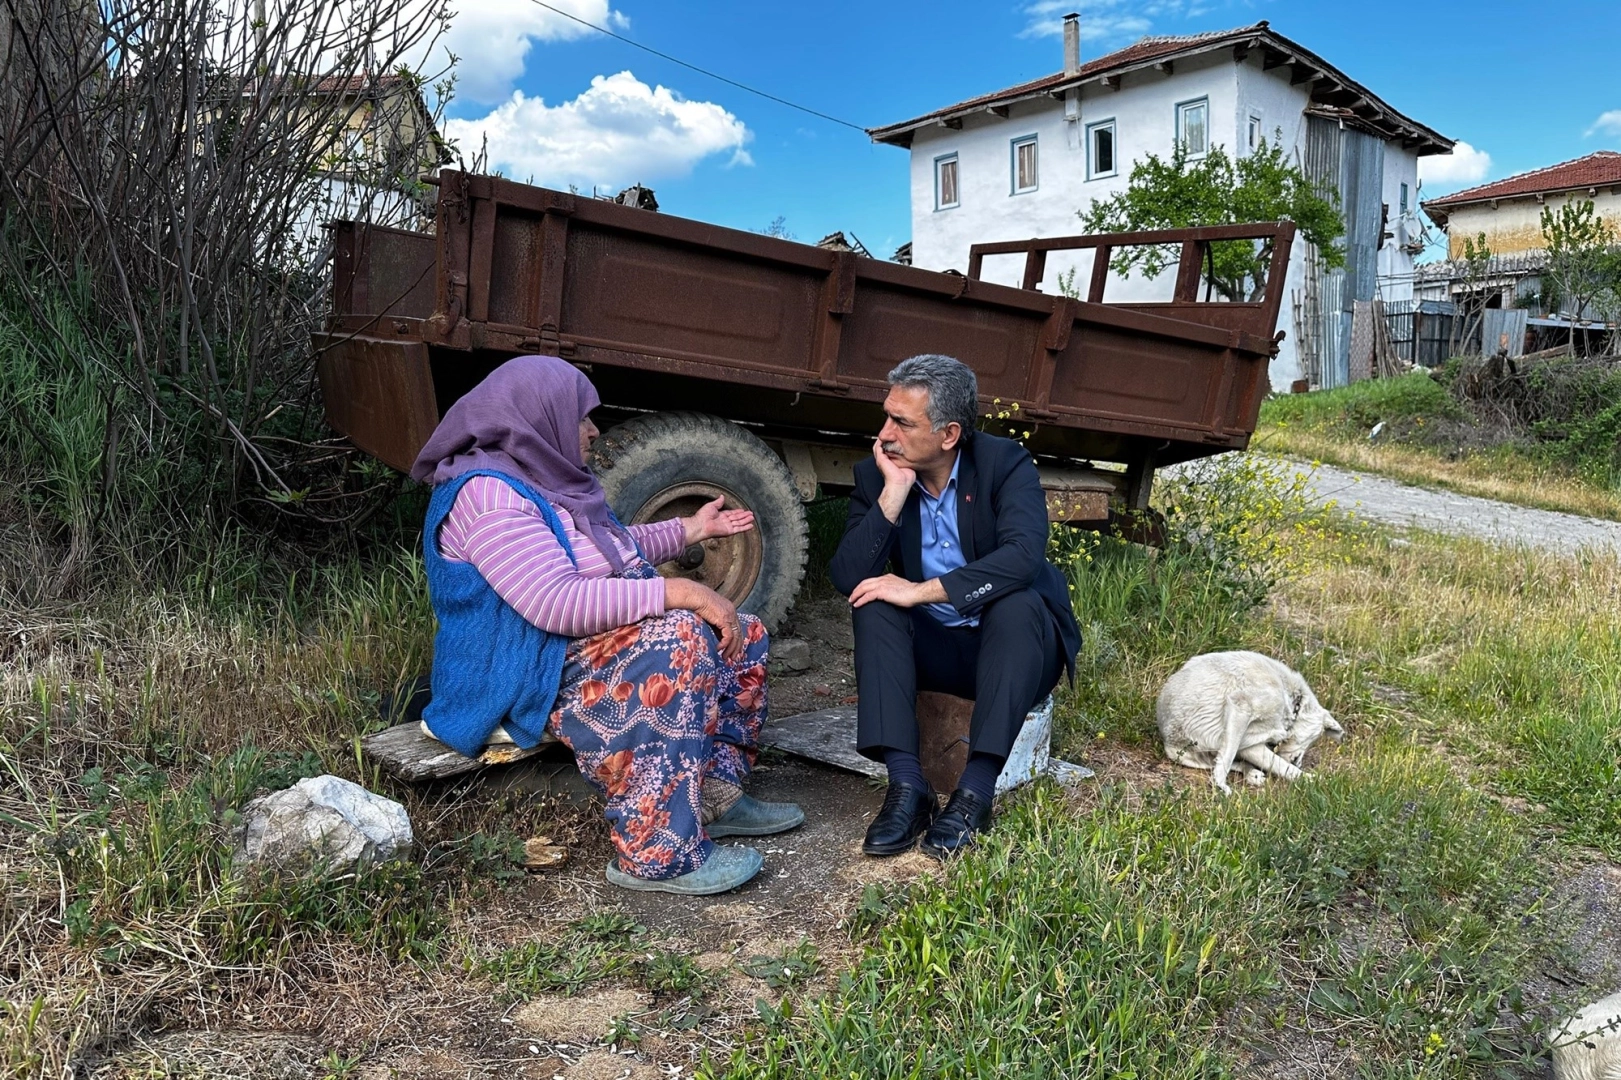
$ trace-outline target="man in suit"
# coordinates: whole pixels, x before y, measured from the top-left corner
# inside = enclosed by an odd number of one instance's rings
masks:
[[[864,841],[870,855],[900,854],[923,836],[923,851],[942,858],[966,846],[990,821],[995,783],[1027,712],[1050,692],[1066,667],[1071,675],[1080,637],[1063,575],[1045,558],[1048,530],[1046,502],[1032,458],[1017,442],[977,432],[977,381],[972,370],[950,356],[924,355],[907,359],[890,372],[885,421],[870,458],[857,464],[845,533],[830,564],[830,578],[852,604],[858,696],[858,751],[888,767],[889,792]],[[921,771],[915,704],[919,688],[974,699],[968,765],[943,812]]]

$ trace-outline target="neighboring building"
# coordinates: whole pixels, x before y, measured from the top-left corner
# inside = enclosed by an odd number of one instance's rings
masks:
[[[427,228],[433,221],[436,191],[420,179],[453,159],[415,78],[398,74],[319,78],[312,86],[289,83],[286,93],[308,101],[309,123],[340,126],[317,175],[318,191],[302,218],[303,231],[319,243],[318,228],[329,220],[362,220],[409,229]]]
[[[1464,240],[1484,234],[1489,248],[1497,256],[1544,250],[1540,216],[1545,206],[1558,207],[1567,202],[1591,200],[1599,216],[1621,223],[1621,152],[1607,150],[1425,201],[1421,204],[1434,222],[1449,234],[1448,260],[1462,259]]]
[[[1221,145],[1235,157],[1278,137],[1321,188],[1338,193],[1347,224],[1347,267],[1324,272],[1309,245],[1298,242],[1285,281],[1283,328],[1290,331],[1270,372],[1275,388],[1305,377],[1315,385],[1340,385],[1347,380],[1351,314],[1355,300],[1411,298],[1413,255],[1422,249],[1416,202],[1418,156],[1450,152],[1452,141],[1398,112],[1333,66],[1270,29],[1268,23],[1189,37],[1153,37],[1084,64],[1079,61],[1077,17],[1065,19],[1065,71],[868,132],[875,141],[910,149],[914,264],[931,269],[965,269],[972,243],[1080,233],[1078,212],[1126,187],[1133,162],[1150,153],[1168,157],[1179,139],[1195,156]],[[1109,282],[1112,299],[1168,300],[1174,273],[1149,281],[1137,274]],[[1072,268],[1086,281],[1091,254],[1054,255],[1048,259],[1044,287],[1055,291],[1058,275]],[[1022,266],[1015,258],[986,259],[985,277],[1017,286]]]
[[[1422,298],[1458,304],[1461,314],[1518,309],[1534,345],[1570,338],[1569,313],[1551,312],[1543,302],[1542,276],[1546,263],[1541,221],[1542,211],[1572,202],[1591,201],[1598,215],[1621,228],[1621,151],[1599,151],[1589,155],[1425,201],[1422,206],[1431,219],[1448,234],[1448,259],[1416,267],[1415,289]],[[1471,268],[1463,258],[1465,241],[1483,236],[1492,255],[1484,265]],[[1519,355],[1523,331],[1510,332],[1509,355]],[[1488,330],[1482,337],[1489,352],[1499,339]],[[1596,318],[1594,311],[1579,313],[1586,319]]]

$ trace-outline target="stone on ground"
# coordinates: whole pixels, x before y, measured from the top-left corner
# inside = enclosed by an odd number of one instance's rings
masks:
[[[813,665],[811,646],[807,641],[797,638],[781,638],[772,640],[770,647],[770,661],[775,669],[793,672],[801,672],[809,670]]]
[[[254,799],[245,807],[233,861],[238,866],[276,867],[315,863],[332,870],[346,870],[362,863],[370,864],[385,861],[410,848],[414,837],[405,807],[340,777],[324,775],[300,780],[295,786]]]

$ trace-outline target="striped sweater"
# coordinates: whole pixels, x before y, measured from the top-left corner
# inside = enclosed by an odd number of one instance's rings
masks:
[[[439,550],[446,559],[472,564],[505,602],[537,628],[570,637],[582,637],[665,613],[663,578],[635,579],[611,577],[612,566],[587,534],[578,529],[566,509],[554,506],[579,565],[573,564],[535,507],[502,480],[477,475],[463,485],[439,531]],[[655,523],[628,527],[649,562],[655,565],[676,558],[685,548],[685,529],[678,518]],[[616,541],[622,562],[636,558],[635,551],[622,541]]]

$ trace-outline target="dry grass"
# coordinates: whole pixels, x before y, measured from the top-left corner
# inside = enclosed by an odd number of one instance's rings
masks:
[[[1278,590],[1270,607],[1241,619],[1213,620],[1214,592],[1191,602],[1181,577],[1123,607],[1107,638],[1093,632],[1085,677],[1103,681],[1076,704],[1072,746],[1124,787],[1017,809],[989,862],[944,872],[927,860],[850,861],[816,913],[781,922],[771,906],[728,897],[674,930],[640,930],[599,878],[607,841],[594,813],[469,788],[407,792],[359,769],[353,739],[374,724],[376,690],[422,669],[430,626],[413,558],[349,566],[252,607],[225,608],[173,594],[107,595],[86,604],[15,597],[0,611],[0,956],[0,1073],[26,1076],[213,1076],[597,1075],[603,1069],[691,1068],[706,1051],[724,1058],[748,1030],[781,1029],[783,1002],[838,1001],[841,975],[873,960],[862,935],[898,926],[928,937],[952,890],[968,882],[991,902],[1034,886],[1022,879],[1038,864],[1073,897],[1133,904],[1134,876],[1091,861],[1147,859],[1161,842],[1193,845],[1167,853],[1161,885],[1140,890],[1145,910],[1170,917],[1255,918],[1254,896],[1222,883],[1237,863],[1194,842],[1202,829],[1226,835],[1237,853],[1254,835],[1288,838],[1293,814],[1336,845],[1341,821],[1401,811],[1403,784],[1430,783],[1425,810],[1443,823],[1482,783],[1522,802],[1507,830],[1548,820],[1583,842],[1619,849],[1613,718],[1621,712],[1621,567],[1467,542],[1363,531],[1299,534],[1291,557],[1304,572]],[[432,921],[355,920],[332,895],[301,898],[306,912],[222,960],[222,926],[264,898],[220,879],[207,853],[229,817],[222,806],[187,842],[165,841],[191,877],[153,900],[153,881],[89,875],[64,845],[88,824],[146,842],[163,841],[136,789],[159,770],[168,798],[232,775],[222,765],[245,745],[357,779],[408,803],[422,846],[396,907],[433,912]],[[1265,649],[1299,665],[1353,732],[1350,744],[1323,758],[1328,803],[1258,793],[1217,812],[1198,777],[1161,766],[1147,735],[1157,681],[1190,649],[1228,644]],[[560,871],[524,878],[503,858],[503,843],[542,832],[579,855]],[[1488,1009],[1521,954],[1513,944],[1469,993],[1470,1008]],[[1420,844],[1380,865],[1398,892],[1438,854]],[[1327,953],[1284,971],[1289,989],[1346,976]],[[791,986],[773,987],[745,970],[761,954],[797,964]],[[1117,975],[1120,1002],[1157,1000],[1130,957]],[[1341,889],[1328,864],[1297,868],[1313,889]],[[1413,1004],[1412,1025],[1465,999]],[[1476,887],[1499,897],[1495,868],[1476,866]],[[1001,1005],[981,986],[973,993],[991,1024]],[[1022,972],[1048,943],[1032,938],[1030,954],[1007,957]],[[1125,624],[1163,600],[1158,623]],[[946,1044],[978,1038],[973,1029],[941,1031]],[[1427,761],[1437,740],[1447,755],[1440,772]],[[603,1051],[609,1033],[630,1056]],[[1319,1033],[1351,1021],[1315,1019]]]
[[[1258,448],[1334,465],[1368,471],[1420,487],[1436,488],[1532,507],[1612,520],[1621,520],[1621,492],[1606,490],[1512,454],[1473,451],[1450,458],[1438,452],[1401,444],[1370,442],[1364,437],[1343,437],[1289,425],[1261,425],[1251,444]]]

